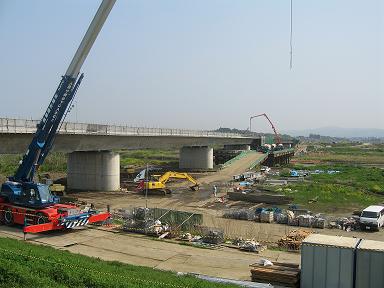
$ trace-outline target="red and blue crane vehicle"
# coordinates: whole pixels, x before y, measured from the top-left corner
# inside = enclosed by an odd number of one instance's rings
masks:
[[[90,207],[82,209],[74,204],[61,204],[59,197],[52,194],[48,185],[35,182],[34,177],[38,169],[42,164],[52,148],[55,137],[68,112],[75,95],[84,76],[80,74],[80,70],[95,40],[111,10],[116,0],[103,0],[70,64],[57,89],[37,128],[36,132],[15,174],[2,184],[0,192],[0,220],[7,225],[18,224],[24,225],[24,233],[35,233],[52,230],[68,229],[93,223],[103,222],[110,218],[110,212],[100,212]]]

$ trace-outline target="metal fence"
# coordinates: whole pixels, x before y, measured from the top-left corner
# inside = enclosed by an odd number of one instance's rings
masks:
[[[195,137],[235,138],[250,138],[241,134],[229,133],[224,133],[208,131],[162,128],[155,128],[137,127],[113,125],[93,124],[82,123],[64,122],[59,131],[60,134],[70,134],[93,135],[103,135],[126,136],[172,136]],[[21,134],[31,134],[35,133],[37,124],[40,122],[35,120],[0,118],[0,133]]]

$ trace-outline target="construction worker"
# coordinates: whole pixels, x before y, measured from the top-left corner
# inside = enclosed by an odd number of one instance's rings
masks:
[[[213,191],[214,197],[217,197],[217,186],[215,185],[213,185]]]

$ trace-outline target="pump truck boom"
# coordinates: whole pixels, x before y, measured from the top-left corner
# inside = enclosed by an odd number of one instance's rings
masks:
[[[68,112],[68,108],[72,102],[82,80],[84,76],[78,74],[95,40],[111,10],[116,0],[103,0],[69,66],[40,122],[37,126],[37,130],[15,174],[2,184],[0,195],[0,220],[6,224],[24,224],[24,231],[33,233],[51,230],[70,228],[85,225],[89,223],[104,221],[110,217],[110,213],[100,213],[93,209],[89,208],[82,210],[74,204],[59,204],[59,197],[53,196],[47,185],[34,182],[34,176],[39,167],[44,161],[51,149],[56,135]]]
[[[252,119],[259,117],[265,117],[271,126],[273,130],[275,137],[275,144],[280,146],[281,144],[282,146],[282,141],[274,125],[270,119],[265,112],[261,114],[250,117],[250,121],[249,128],[251,132],[251,124]]]

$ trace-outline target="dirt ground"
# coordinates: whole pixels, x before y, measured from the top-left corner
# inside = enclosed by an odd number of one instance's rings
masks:
[[[264,155],[260,153],[252,153],[236,161],[229,166],[217,172],[199,177],[197,177],[198,182],[202,184],[200,191],[191,191],[184,182],[169,184],[173,192],[171,195],[161,196],[149,195],[147,198],[143,195],[137,192],[130,191],[126,192],[83,192],[70,195],[85,202],[94,204],[98,208],[105,209],[109,204],[112,212],[114,209],[139,207],[164,208],[175,210],[179,210],[203,214],[203,225],[211,227],[215,227],[223,229],[226,237],[231,238],[241,237],[255,240],[266,243],[275,243],[290,231],[299,228],[286,225],[277,224],[261,223],[250,221],[227,219],[222,217],[223,213],[229,209],[240,206],[249,207],[255,204],[245,203],[240,203],[236,206],[232,206],[233,202],[229,201],[222,203],[218,202],[213,196],[212,186],[214,182],[219,187],[218,198],[224,196],[232,188],[228,183],[232,178],[233,175],[241,173],[245,171],[258,159]],[[316,233],[320,233],[330,235],[337,235],[349,237],[357,237],[374,240],[384,240],[384,228],[378,232],[366,232],[356,231],[348,232],[337,229],[311,229]]]
[[[300,228],[286,225],[271,223],[273,224],[241,220],[228,219],[222,218],[223,212],[231,208],[226,207],[231,204],[231,200],[225,203],[217,203],[213,197],[211,191],[190,191],[186,189],[181,191],[179,190],[171,196],[164,197],[158,196],[148,196],[147,199],[140,194],[132,192],[85,192],[73,195],[86,202],[94,203],[97,208],[104,209],[108,203],[112,210],[122,208],[145,207],[147,202],[147,206],[153,208],[162,208],[192,212],[203,214],[203,225],[220,228],[224,230],[226,238],[233,238],[240,237],[252,239],[265,243],[275,243],[290,231]],[[367,239],[380,241],[384,240],[384,228],[377,232],[363,231],[354,231],[348,232],[337,229],[317,229],[309,228],[316,233],[349,237],[357,237]],[[224,196],[227,191],[221,191],[218,196]],[[210,205],[215,206],[210,209]]]

